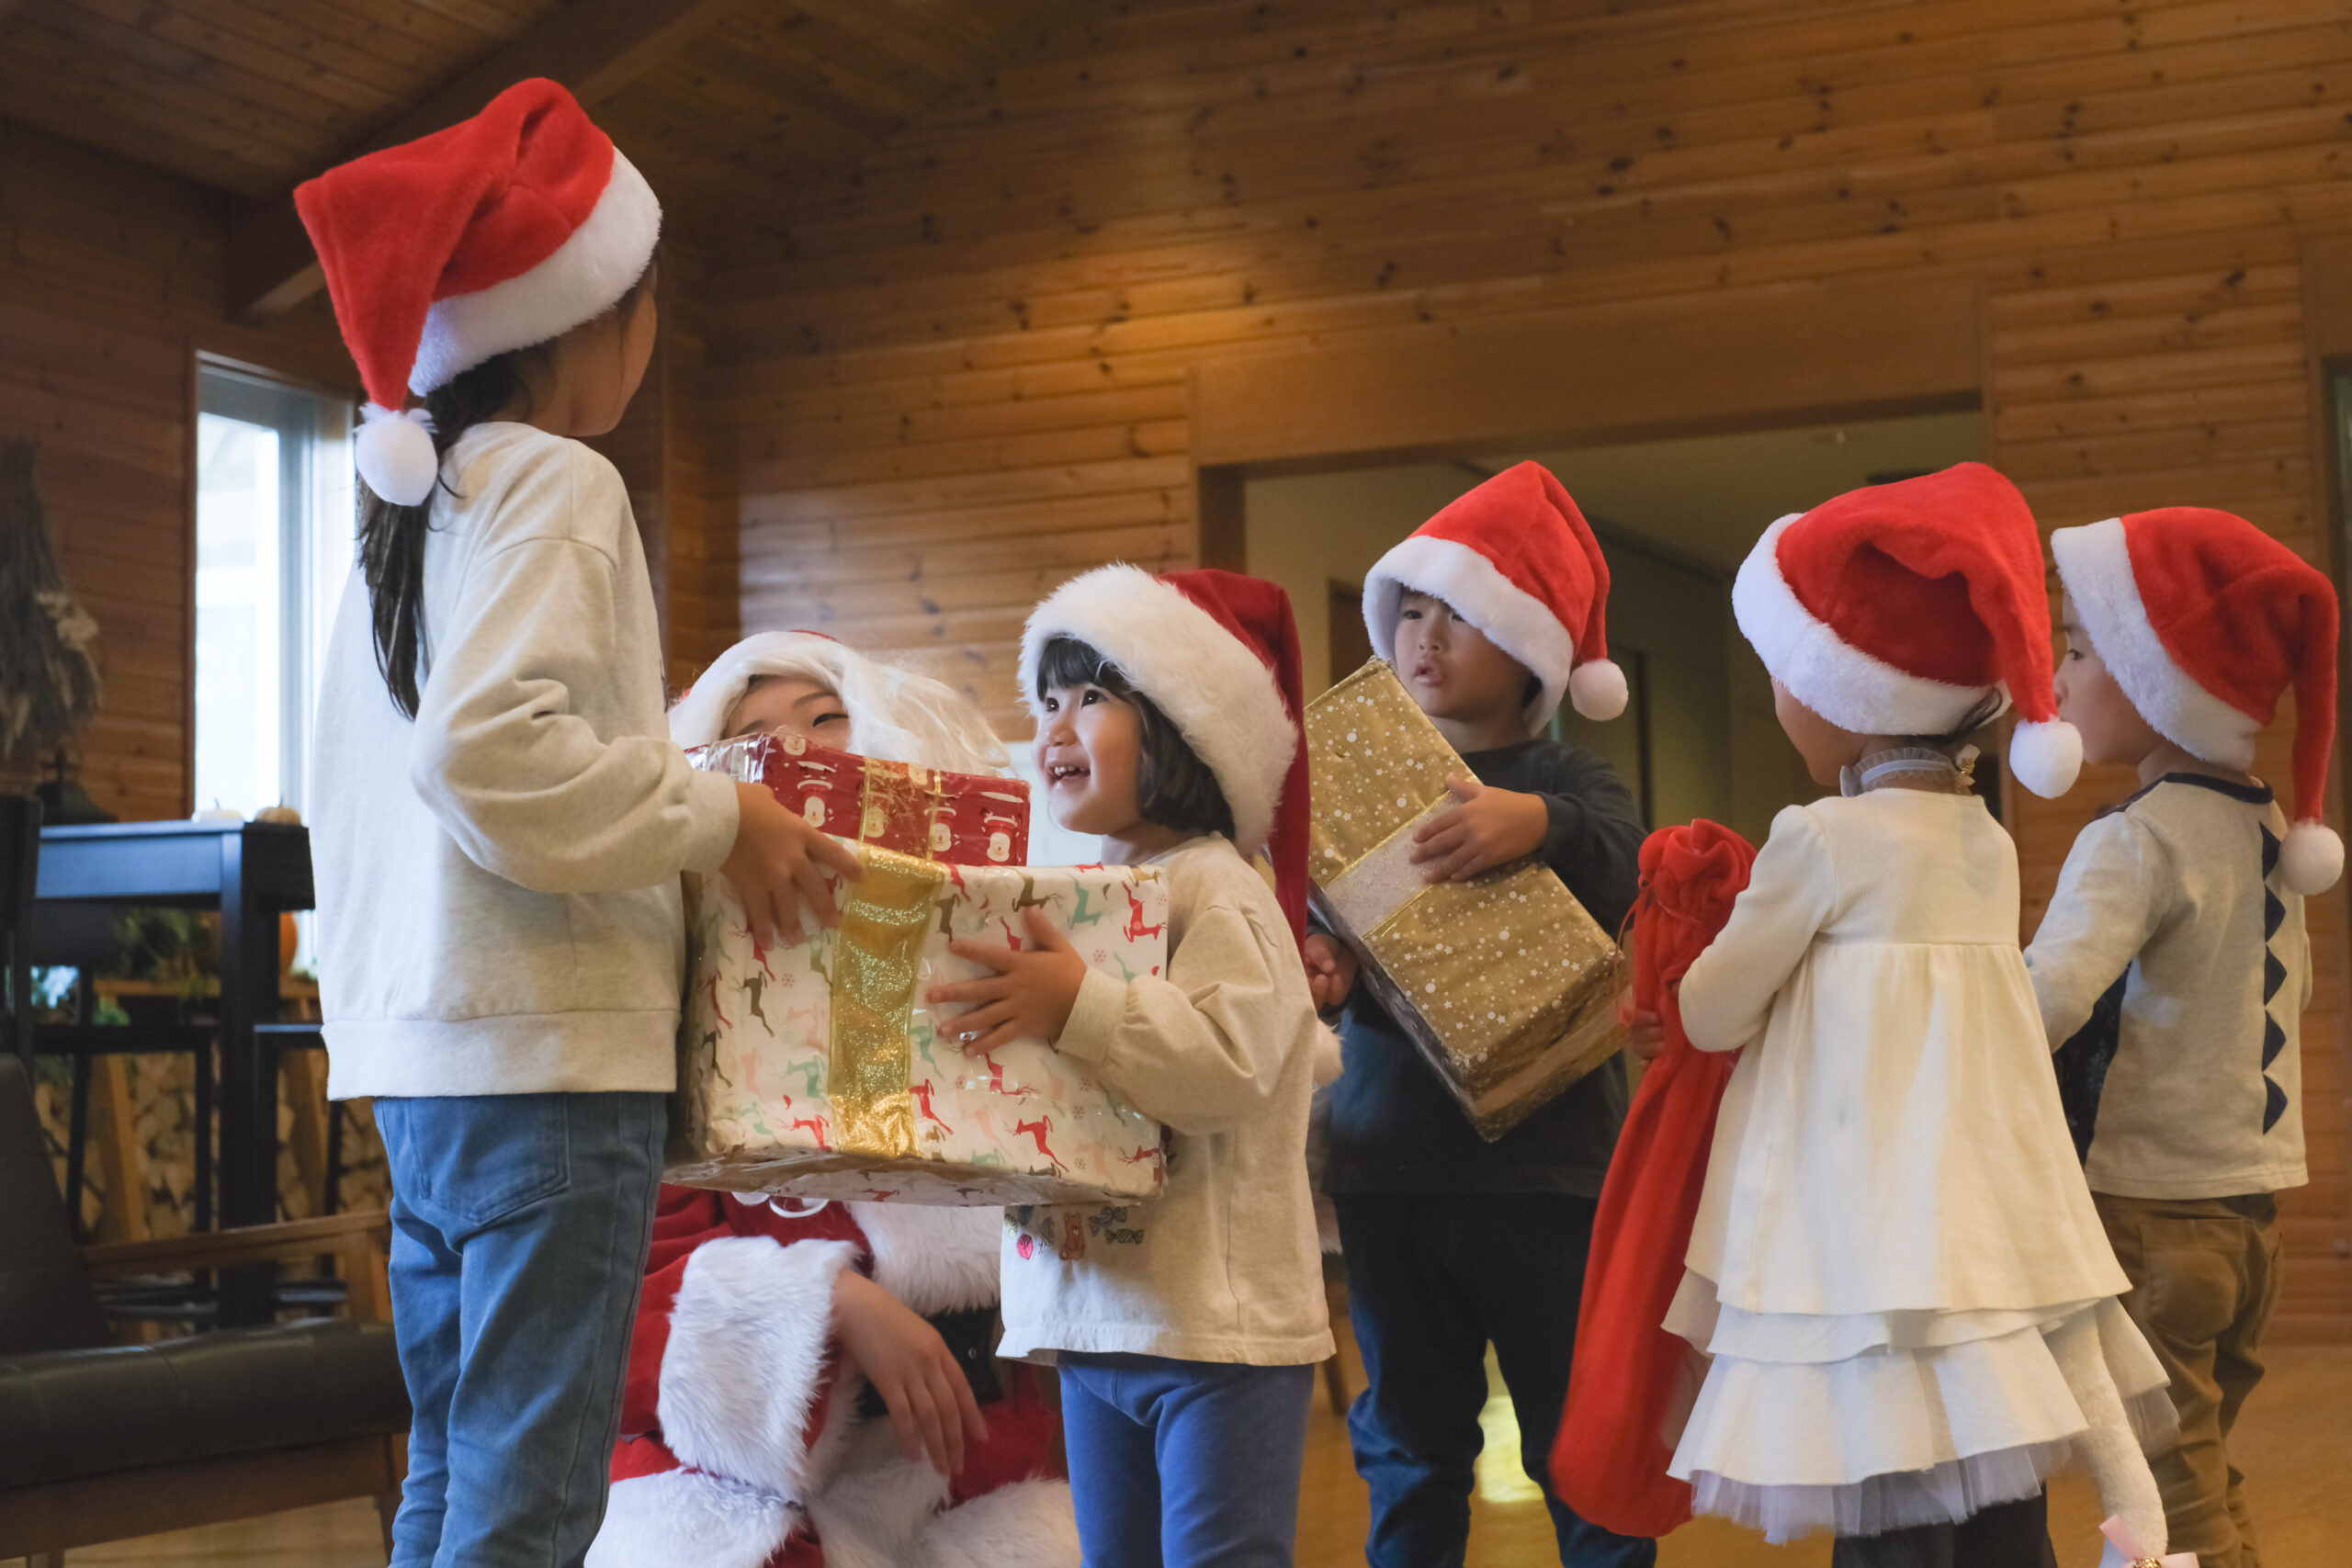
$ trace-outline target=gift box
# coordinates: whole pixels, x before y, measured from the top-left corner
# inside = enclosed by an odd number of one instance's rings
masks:
[[[1021,780],[966,774],[870,758],[782,734],[738,738],[695,749],[688,753],[695,766],[744,782],[764,782],[781,801],[799,811],[809,823],[834,836],[924,859],[964,864],[1018,864],[1025,859],[1030,813],[1028,785]]]
[[[1457,804],[1445,782],[1469,771],[1385,662],[1374,659],[1309,705],[1306,716],[1313,804],[1310,864],[1317,914],[1359,959],[1365,982],[1439,1075],[1483,1136],[1494,1140],[1623,1047],[1613,1000],[1624,963],[1623,953],[1548,867],[1532,860],[1496,869],[1468,882],[1430,884],[1408,857],[1421,823]]]
[[[763,950],[752,938],[731,886],[715,876],[690,887],[692,972],[667,1179],[685,1185],[831,1199],[968,1205],[1128,1201],[1158,1197],[1165,1179],[1161,1126],[1126,1104],[1080,1064],[1035,1039],[1013,1042],[985,1056],[967,1055],[922,998],[934,982],[974,978],[989,971],[947,953],[951,939],[1021,945],[1024,910],[1042,909],[1091,965],[1127,979],[1161,973],[1166,961],[1168,887],[1157,868],[966,866],[857,844],[864,878],[834,886],[842,920],[792,946]]]

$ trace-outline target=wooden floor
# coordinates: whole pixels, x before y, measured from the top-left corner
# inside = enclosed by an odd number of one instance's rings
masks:
[[[2265,1540],[2265,1568],[2341,1568],[2352,1522],[2352,1347],[2287,1347],[2275,1349],[2269,1377],[2249,1402],[2237,1445]],[[76,1568],[378,1568],[384,1562],[373,1506],[356,1501],[270,1517],[76,1551],[68,1560]],[[1517,1429],[1509,1401],[1498,1393],[1486,1407],[1487,1452],[1480,1465],[1469,1561],[1474,1568],[1536,1568],[1556,1561],[1541,1498],[1516,1466]],[[1313,1416],[1300,1518],[1298,1568],[1351,1568],[1361,1562],[1367,1501],[1351,1466],[1344,1425],[1318,1398]],[[1661,1568],[1815,1568],[1829,1561],[1826,1539],[1772,1549],[1747,1532],[1710,1520],[1678,1530],[1662,1547]],[[2098,1559],[2096,1499],[2080,1477],[2066,1473],[2052,1485],[2052,1533],[2062,1568],[2091,1568]],[[1352,1386],[1363,1385],[1350,1348]]]

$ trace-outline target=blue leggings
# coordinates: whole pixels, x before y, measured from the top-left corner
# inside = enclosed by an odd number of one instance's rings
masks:
[[[1059,1358],[1065,1438],[1085,1568],[1289,1568],[1293,1556],[1308,1410],[1316,1370],[1312,1365],[1264,1367],[1189,1361],[1138,1355],[1065,1355]]]

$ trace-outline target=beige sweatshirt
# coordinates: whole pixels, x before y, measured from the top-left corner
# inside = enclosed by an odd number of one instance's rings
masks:
[[[1333,1353],[1305,1158],[1317,1018],[1291,930],[1266,883],[1225,838],[1196,838],[1162,856],[1170,889],[1168,976],[1125,982],[1091,971],[1057,1048],[1096,1069],[1109,1086],[1169,1128],[1166,1192],[1154,1203],[1009,1208],[1001,1260],[1005,1357],[1062,1351],[1136,1353],[1201,1361],[1283,1366],[1317,1362]]]
[[[730,850],[738,820],[732,783],[692,769],[667,734],[658,625],[642,547],[619,474],[582,444],[503,422],[472,429],[446,456],[424,551],[420,709],[413,722],[398,713],[377,668],[365,582],[355,570],[335,620],[322,688],[311,795],[322,998],[334,1098],[671,1089],[684,964],[680,872],[714,869]]]

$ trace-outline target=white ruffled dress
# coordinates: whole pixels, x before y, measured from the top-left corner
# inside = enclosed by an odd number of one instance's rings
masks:
[[[1670,1469],[1694,1486],[1694,1506],[1785,1540],[1819,1529],[1851,1537],[1962,1518],[1992,1505],[2032,1495],[2078,1443],[2124,1450],[2168,1441],[2174,1419],[2162,1367],[2115,1299],[2129,1286],[2100,1226],[2064,1124],[2034,993],[2018,948],[2019,897],[2014,845],[1974,796],[1889,788],[1782,811],[1724,930],[1682,980],[1679,1001],[1689,1038],[1702,1049],[1746,1048],[1723,1101],[1684,1279],[1665,1325],[1712,1357]]]

